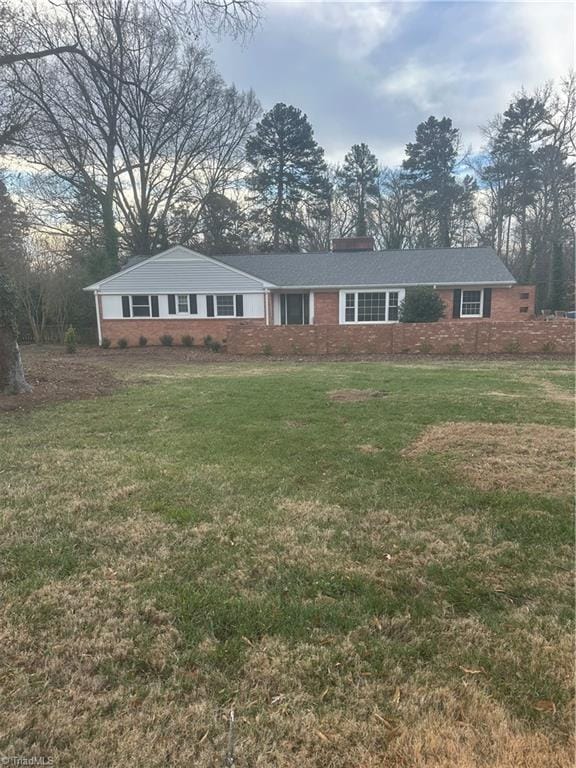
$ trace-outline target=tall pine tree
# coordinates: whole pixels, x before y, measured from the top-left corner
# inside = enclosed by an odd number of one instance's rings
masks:
[[[303,220],[306,213],[320,210],[328,205],[329,187],[323,149],[315,141],[312,128],[305,114],[295,107],[277,103],[257,125],[255,134],[247,141],[247,159],[252,169],[248,179],[248,186],[253,194],[252,200],[256,203],[255,215],[263,230],[268,232],[271,246],[274,251],[299,249],[301,238],[305,230]]]
[[[355,236],[366,236],[369,232],[374,214],[377,209],[379,189],[378,184],[378,162],[376,157],[365,143],[352,145],[351,149],[345,156],[343,166],[338,169],[336,176],[339,189],[342,194],[347,200],[353,212],[353,223]]]
[[[17,270],[24,255],[24,240],[26,229],[26,218],[19,212],[9,195],[5,184],[0,179],[0,393],[9,394],[18,394],[31,390],[24,376],[17,339],[17,299],[13,281],[11,277]]]
[[[453,210],[460,193],[454,173],[457,159],[459,131],[453,127],[451,119],[445,117],[440,120],[432,116],[416,128],[416,140],[406,146],[406,158],[402,164],[415,197],[417,213],[426,223],[428,244],[440,247],[450,247],[452,238],[451,229]],[[431,224],[433,231],[428,230]]]

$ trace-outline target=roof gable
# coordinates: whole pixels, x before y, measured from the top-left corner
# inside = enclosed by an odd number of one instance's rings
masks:
[[[207,291],[219,290],[228,292],[253,291],[260,291],[269,284],[266,280],[244,271],[238,266],[230,264],[191,250],[183,246],[176,246],[146,259],[141,260],[112,275],[85,288],[84,290],[96,290],[106,293],[117,293],[125,291],[131,293]]]

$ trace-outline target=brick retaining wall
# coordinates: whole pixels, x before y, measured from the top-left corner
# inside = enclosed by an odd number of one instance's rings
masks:
[[[227,350],[233,354],[321,355],[421,353],[444,354],[504,354],[508,353],[531,354],[549,353],[574,354],[575,347],[574,338],[576,322],[568,320],[546,321],[531,320],[511,321],[493,321],[455,320],[457,321],[426,324],[405,324],[346,326],[335,325],[258,327],[245,325],[230,326],[227,339]]]

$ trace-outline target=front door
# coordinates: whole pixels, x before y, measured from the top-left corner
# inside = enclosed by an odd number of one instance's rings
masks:
[[[281,325],[296,325],[309,324],[309,294],[305,293],[289,293],[285,294],[280,294]]]

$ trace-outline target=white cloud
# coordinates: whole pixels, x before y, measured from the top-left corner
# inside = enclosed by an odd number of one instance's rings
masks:
[[[506,27],[517,30],[518,36],[523,41],[522,74],[530,81],[527,85],[540,83],[545,79],[556,79],[566,75],[569,69],[575,66],[574,42],[575,26],[575,7],[573,3],[548,1],[544,3],[536,2],[511,3],[495,10],[500,20]]]
[[[381,95],[403,98],[410,101],[418,108],[427,110],[436,108],[441,104],[446,95],[446,89],[454,84],[462,81],[464,77],[460,67],[448,65],[426,65],[415,58],[411,58],[406,63],[394,70],[377,85],[377,92]]]
[[[312,24],[321,29],[323,35],[331,36],[333,47],[342,59],[357,60],[366,58],[384,42],[393,38],[398,30],[403,18],[420,4],[413,2],[380,3],[349,0],[344,2],[335,2],[331,0],[284,0],[278,3],[268,0],[269,5],[282,12],[306,16],[305,24]]]

